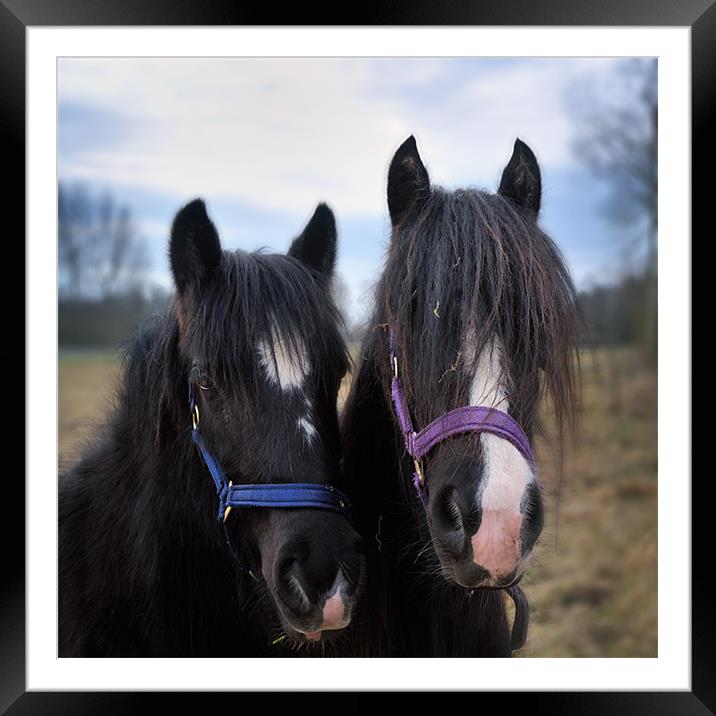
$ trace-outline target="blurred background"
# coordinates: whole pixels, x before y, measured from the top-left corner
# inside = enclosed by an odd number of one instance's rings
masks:
[[[434,184],[495,189],[517,136],[529,144],[541,164],[543,184],[541,225],[563,250],[578,288],[589,329],[582,350],[584,392],[577,437],[561,451],[549,435],[536,444],[548,509],[545,532],[525,581],[533,612],[530,638],[519,656],[657,656],[657,62],[653,59],[242,59],[81,58],[58,61],[58,169],[59,467],[63,470],[76,460],[95,423],[108,412],[120,366],[120,351],[141,319],[166,308],[172,290],[167,258],[168,233],[175,211],[196,195],[205,199],[225,248],[285,250],[321,200],[337,213],[340,258],[334,288],[354,353],[364,333],[389,234],[385,197],[387,167],[394,150],[413,133]]]

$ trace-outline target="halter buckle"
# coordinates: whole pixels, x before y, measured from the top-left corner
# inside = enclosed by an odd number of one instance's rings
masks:
[[[194,403],[191,415],[192,417],[192,424],[194,429],[197,429],[199,424],[199,408],[197,403]]]
[[[397,356],[394,355],[392,358],[392,363],[393,375],[395,379],[398,379],[398,363]]]
[[[419,484],[421,489],[425,487],[425,478],[423,470],[421,461],[417,458],[413,457],[415,472],[418,477]]]
[[[225,509],[223,519],[223,523],[227,523],[226,522],[232,509],[232,506],[227,506]],[[232,487],[233,485],[232,481],[229,481],[229,487]]]

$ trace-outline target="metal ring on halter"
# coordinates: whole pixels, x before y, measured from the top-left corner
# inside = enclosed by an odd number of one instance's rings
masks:
[[[199,415],[199,408],[197,403],[194,403],[192,414],[192,424],[194,429],[198,428],[200,416]]]

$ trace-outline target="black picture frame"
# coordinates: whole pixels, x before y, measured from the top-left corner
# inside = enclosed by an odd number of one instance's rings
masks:
[[[281,11],[281,25],[360,25],[679,26],[691,28],[692,147],[697,148],[692,157],[692,231],[713,234],[713,219],[706,216],[712,203],[716,85],[716,7],[713,0],[683,0],[657,3],[641,0],[503,0],[491,3],[394,0],[379,8],[366,6],[315,8],[293,6]],[[14,237],[24,236],[25,228],[25,75],[26,28],[35,26],[152,25],[275,25],[276,8],[265,4],[218,0],[124,0],[120,3],[107,0],[0,0],[0,107],[4,160],[5,252],[14,246],[19,255],[15,266],[26,265],[19,239],[9,241],[10,228]],[[531,712],[557,714],[695,714],[716,713],[716,628],[709,570],[696,568],[712,564],[708,493],[710,477],[704,474],[692,482],[692,690],[680,692],[511,693],[509,707],[523,706]],[[171,694],[25,692],[25,550],[18,535],[25,534],[25,489],[15,467],[5,470],[2,489],[3,520],[11,537],[3,540],[0,578],[0,709],[9,714],[80,713],[126,713],[148,705],[155,710]],[[182,707],[206,712],[222,694],[173,694]],[[351,711],[364,711],[368,700],[383,694],[361,694],[343,706]],[[308,695],[282,695],[291,709],[309,704]],[[481,708],[491,695],[504,704],[507,693],[479,695]],[[248,695],[231,695],[234,707],[245,708]],[[14,409],[11,424],[22,425]],[[663,478],[689,480],[689,474]],[[12,362],[19,364],[16,350]]]

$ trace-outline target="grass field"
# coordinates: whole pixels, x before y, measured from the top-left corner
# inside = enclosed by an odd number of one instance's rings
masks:
[[[657,375],[643,366],[636,352],[625,349],[599,352],[596,367],[588,356],[584,361],[584,392],[577,440],[565,451],[561,496],[558,501],[558,459],[549,440],[537,440],[536,448],[546,503],[546,524],[533,561],[523,581],[531,606],[531,624],[527,645],[517,655],[527,657],[657,657]],[[59,364],[59,460],[60,470],[76,460],[83,441],[106,412],[121,364],[113,353],[61,352]]]

